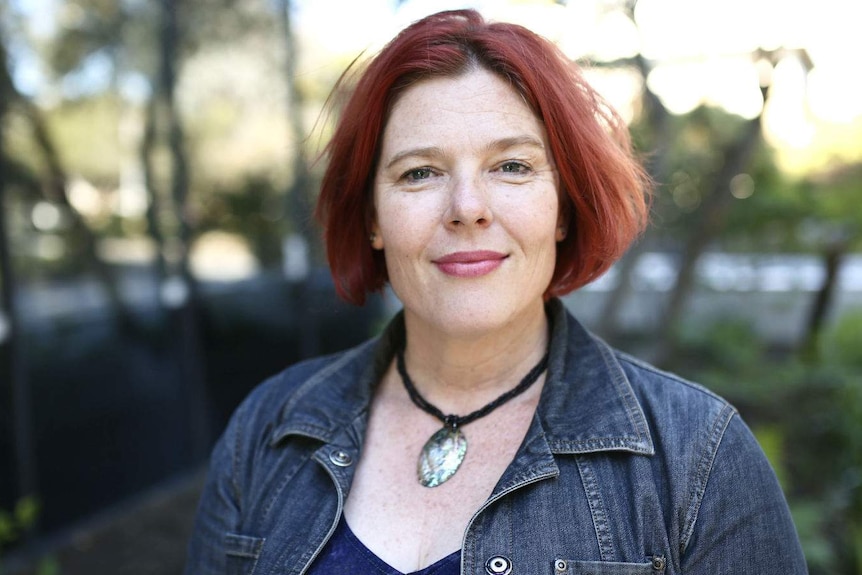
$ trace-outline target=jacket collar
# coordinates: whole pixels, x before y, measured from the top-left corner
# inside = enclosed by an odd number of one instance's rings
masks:
[[[548,445],[552,452],[574,454],[615,450],[651,455],[654,450],[645,415],[624,372],[611,348],[588,332],[569,314],[558,299],[551,299],[545,307],[553,326],[550,342],[548,373],[537,412]],[[374,388],[387,369],[397,348],[405,339],[403,313],[398,313],[381,336],[338,356],[303,382],[280,411],[279,421],[274,426],[270,441],[273,446],[292,433],[307,436],[329,443],[346,431],[360,445]]]
[[[591,334],[566,311],[561,301],[555,298],[547,303],[547,310],[553,326],[550,347],[549,371],[538,410],[548,444],[554,453],[585,453],[598,451],[617,450],[650,455],[655,453],[646,418],[625,372],[620,364],[614,351],[605,343]]]

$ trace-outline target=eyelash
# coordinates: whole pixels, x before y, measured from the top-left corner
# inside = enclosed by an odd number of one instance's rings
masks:
[[[525,163],[518,161],[511,160],[505,162],[499,166],[498,170],[504,173],[515,174],[522,175],[527,173],[531,170],[530,166]],[[517,167],[517,171],[511,171],[504,169],[508,166],[512,166]]]
[[[528,174],[531,170],[529,165],[521,161],[509,160],[499,165],[494,171],[498,171],[505,174],[522,175]],[[434,170],[429,167],[422,167],[420,168],[414,168],[407,171],[402,174],[401,179],[409,183],[417,183],[426,180],[435,174]],[[515,168],[514,170],[506,168]]]
[[[510,160],[501,164],[496,170],[509,174],[524,174],[530,171],[530,167],[526,163]],[[416,182],[422,180],[426,180],[435,173],[431,168],[413,168],[412,170],[408,170],[401,175],[402,179],[412,182]],[[517,168],[516,170],[506,170],[507,166]]]
[[[409,183],[415,183],[427,179],[433,174],[433,169],[426,167],[416,168],[409,170],[403,174],[402,173],[401,179],[405,180]],[[415,177],[420,173],[424,175],[424,177]]]

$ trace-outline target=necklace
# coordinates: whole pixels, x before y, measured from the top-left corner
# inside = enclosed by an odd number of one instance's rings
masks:
[[[418,481],[425,487],[436,487],[451,478],[457,471],[465,458],[467,449],[467,440],[460,428],[465,425],[487,415],[497,408],[525,391],[536,381],[547,366],[548,360],[547,352],[542,358],[522,380],[518,385],[481,408],[465,416],[446,415],[438,408],[421,396],[407,373],[404,357],[404,348],[397,352],[397,368],[410,398],[416,406],[443,422],[443,427],[432,435],[425,444],[420,453],[417,469]]]

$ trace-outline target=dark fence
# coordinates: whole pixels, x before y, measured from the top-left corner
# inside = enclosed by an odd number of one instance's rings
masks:
[[[139,299],[131,305],[134,327],[117,322],[108,305],[89,305],[73,286],[57,286],[67,297],[80,297],[80,304],[70,311],[22,313],[21,338],[27,385],[30,390],[32,449],[16,456],[11,424],[13,407],[8,382],[2,382],[2,433],[0,437],[0,508],[11,509],[19,495],[17,462],[31,466],[35,473],[37,496],[41,504],[38,533],[47,534],[94,513],[166,479],[201,465],[236,404],[258,383],[304,357],[342,350],[371,336],[378,325],[383,306],[378,298],[359,309],[339,301],[326,272],[321,270],[303,284],[288,284],[279,276],[262,276],[241,283],[202,285],[195,325],[201,344],[201,358],[187,357],[179,339],[177,312],[161,306],[155,296]],[[202,393],[191,392],[184,367],[197,360],[194,372],[203,374]],[[205,449],[194,443],[204,427]],[[204,413],[203,421],[195,421],[194,413]]]

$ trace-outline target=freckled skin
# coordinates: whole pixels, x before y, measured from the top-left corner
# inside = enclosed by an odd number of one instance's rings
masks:
[[[383,135],[381,155],[374,183],[374,248],[384,252],[390,283],[404,305],[407,334],[406,367],[423,397],[446,413],[469,414],[515,386],[546,352],[548,327],[542,297],[553,275],[557,242],[562,239],[557,180],[543,125],[508,83],[480,68],[458,77],[424,80],[405,91],[393,108]],[[351,529],[373,552],[401,572],[417,571],[459,549],[468,521],[487,498],[522,442],[535,411],[544,381],[544,375],[523,394],[462,429],[468,440],[467,456],[456,474],[444,484],[429,489],[420,485],[415,474],[419,453],[428,438],[443,424],[412,404],[394,367],[390,366],[372,400],[363,450],[344,512]]]
[[[383,137],[381,156],[374,187],[376,248],[384,251],[391,284],[404,305],[409,327],[415,325],[420,331],[473,337],[511,327],[535,315],[554,270],[559,213],[556,174],[547,147],[544,127],[519,96],[500,78],[481,69],[460,77],[428,80],[408,90],[395,104]],[[508,256],[493,274],[467,279],[447,276],[431,262],[445,254],[467,250],[494,250]]]

